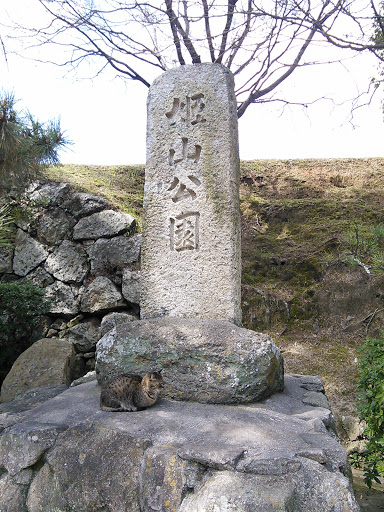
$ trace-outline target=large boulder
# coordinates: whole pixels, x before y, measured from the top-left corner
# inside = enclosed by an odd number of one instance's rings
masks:
[[[359,512],[359,508],[353,495],[350,481],[341,474],[331,474],[317,463],[302,460],[295,467],[283,474],[283,478],[276,478],[276,473],[268,474],[250,474],[232,473],[228,471],[213,472],[196,494],[192,494],[184,500],[178,512],[210,512],[223,511],[227,512],[258,511],[266,512],[311,511]],[[317,481],[317,486],[313,486],[313,481]]]
[[[121,268],[138,261],[140,254],[142,235],[136,235],[131,237],[121,236],[115,237],[111,239],[98,239],[93,245],[89,247],[88,251],[91,267],[91,273],[96,274],[99,272],[114,272],[116,269]]]
[[[129,231],[133,230],[136,224],[134,217],[127,213],[110,210],[106,210],[81,218],[75,226],[73,230],[73,240],[79,240],[96,239],[102,237],[111,237],[119,235]]]
[[[107,208],[109,204],[107,200],[99,196],[97,196],[87,193],[74,193],[63,203],[62,207],[66,210],[72,215],[76,218],[79,218],[93,214]]]
[[[122,293],[125,299],[129,302],[135,304],[140,304],[140,271],[132,271],[128,269],[124,269],[123,273],[122,284]]]
[[[63,240],[69,231],[76,223],[75,219],[60,208],[52,208],[44,211],[37,224],[37,238],[43,243],[53,245],[58,244],[60,240]]]
[[[45,288],[45,298],[49,301],[50,305],[49,312],[62,315],[76,315],[79,311],[79,306],[78,302],[75,297],[73,290],[70,286],[60,281],[56,281],[50,285]]]
[[[71,381],[71,373],[74,362],[74,349],[72,343],[66,340],[51,338],[43,338],[35,343],[25,351],[17,358],[10,371],[4,380],[1,389],[1,394],[0,398],[1,402],[7,402],[13,400],[17,395],[21,395],[31,389],[43,386],[55,386],[61,384],[70,385]]]
[[[100,338],[116,327],[117,324],[124,322],[131,322],[139,319],[133,314],[125,312],[112,312],[104,316],[101,322],[100,329],[100,334],[99,338]]]
[[[15,246],[13,262],[13,272],[19,276],[24,276],[34,269],[48,257],[48,252],[43,245],[20,229],[18,229],[15,238]]]
[[[123,297],[121,293],[113,282],[106,277],[103,276],[99,276],[91,282],[85,290],[81,300],[81,312],[93,313],[103,311],[110,311],[115,308],[119,308],[125,304]]]
[[[65,331],[64,338],[72,342],[78,352],[86,353],[95,351],[97,341],[100,337],[99,332],[100,325],[100,321],[95,316],[87,321],[77,324]]]
[[[149,442],[145,438],[133,440],[129,433],[106,428],[102,425],[92,424],[88,426],[82,425],[76,426],[67,430],[61,437],[60,443],[47,455],[47,463],[33,481],[28,498],[28,512],[40,512],[44,510],[52,510],[48,506],[60,504],[60,510],[75,510],[79,512],[102,510],[140,512],[138,488],[139,484],[139,476],[137,471]]]
[[[228,321],[200,321],[193,319],[171,318],[144,320],[117,324],[116,328],[105,335],[97,344],[97,356],[96,369],[99,382],[103,382],[114,375],[126,372],[145,372],[149,369],[163,368],[166,385],[165,397],[179,400],[190,400],[205,403],[245,403],[259,400],[277,391],[281,391],[283,386],[283,360],[279,350],[268,335],[237,327]]]
[[[264,402],[241,407],[161,400],[151,408],[134,413],[110,413],[99,410],[100,387],[93,382],[71,388],[51,400],[25,412],[18,423],[5,429],[0,440],[0,465],[9,471],[0,483],[7,482],[7,493],[0,493],[0,508],[14,512],[40,512],[44,510],[62,510],[118,512],[152,512],[156,511],[201,512],[360,512],[351,488],[350,470],[345,452],[334,435],[328,431],[330,411],[302,403],[307,386],[302,376],[287,376],[284,392],[274,395]]]
[[[30,186],[28,190],[27,188],[26,194],[28,198],[31,203],[35,203],[36,206],[57,206],[62,204],[67,197],[70,192],[70,185],[67,183],[62,183],[38,181],[34,181]]]
[[[87,274],[88,272],[88,258],[86,253],[82,246],[67,240],[64,240],[56,250],[48,256],[44,266],[47,271],[60,281],[69,282],[81,283]]]

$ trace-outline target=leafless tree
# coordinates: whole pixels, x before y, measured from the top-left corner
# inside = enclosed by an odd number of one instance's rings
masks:
[[[86,60],[97,66],[98,73],[110,66],[119,74],[148,86],[157,72],[188,63],[213,62],[221,63],[230,68],[235,76],[239,118],[250,104],[274,100],[281,84],[298,68],[326,61],[322,49],[330,45],[358,52],[368,50],[383,59],[383,43],[371,37],[381,7],[370,0],[72,0],[36,0],[45,11],[44,26],[24,28],[24,46],[42,51],[42,46],[55,46],[55,63],[76,68]]]

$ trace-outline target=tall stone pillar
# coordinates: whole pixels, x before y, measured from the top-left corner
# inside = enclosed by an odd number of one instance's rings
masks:
[[[241,325],[241,280],[238,132],[233,78],[228,69],[218,64],[199,64],[176,68],[161,75],[151,86],[148,99],[147,156],[144,203],[141,297],[141,318],[171,317],[196,318],[203,320],[223,319]]]

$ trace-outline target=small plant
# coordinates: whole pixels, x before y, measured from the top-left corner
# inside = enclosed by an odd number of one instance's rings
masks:
[[[349,264],[363,266],[366,270],[371,269],[377,274],[384,274],[384,224],[379,224],[372,226],[364,226],[356,222],[348,231],[344,238],[349,253],[345,259]]]
[[[6,190],[15,187],[19,189],[24,187],[27,182],[37,176],[44,166],[58,163],[58,151],[71,143],[62,134],[59,120],[51,120],[44,124],[40,122],[29,112],[18,112],[15,107],[16,101],[12,93],[0,91],[0,186]]]
[[[355,454],[351,459],[351,463],[356,466],[364,469],[364,479],[369,488],[372,486],[373,481],[380,483],[379,477],[384,477],[384,331],[382,331],[381,336],[377,338],[368,337],[360,349],[360,373],[358,383],[359,394],[358,401],[358,409],[361,419],[365,421],[367,426],[364,431],[364,434],[367,439],[366,450],[360,454]]]
[[[0,382],[2,382],[16,358],[33,343],[33,331],[39,320],[40,315],[48,312],[49,306],[48,302],[44,298],[44,290],[28,283],[10,282],[12,283],[0,283]]]

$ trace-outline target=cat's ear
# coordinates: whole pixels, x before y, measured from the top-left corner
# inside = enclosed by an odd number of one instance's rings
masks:
[[[164,370],[163,369],[162,367],[159,371],[158,369],[158,373],[160,373]]]

